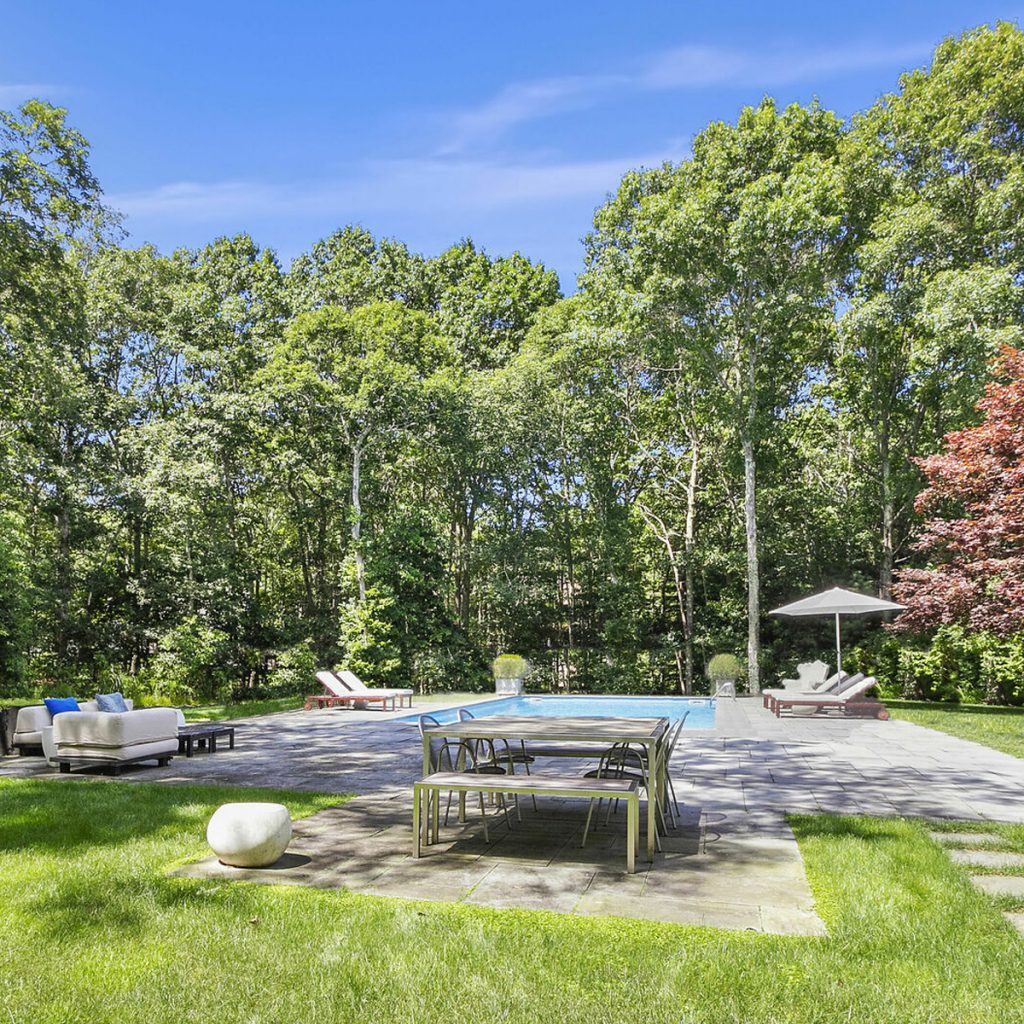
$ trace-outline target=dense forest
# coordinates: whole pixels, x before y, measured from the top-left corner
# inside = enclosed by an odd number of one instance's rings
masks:
[[[915,612],[901,633],[851,621],[857,659],[898,692],[951,699],[1024,700],[1022,621],[1013,609],[994,624],[935,596],[937,518],[961,500],[952,490],[933,498],[948,433],[983,428],[995,384],[1021,365],[1006,353],[1024,345],[1024,33],[1003,23],[940,44],[929,67],[908,74],[870,109],[846,121],[819,104],[781,108],[769,99],[699,133],[683,162],[629,173],[596,212],[576,290],[566,298],[554,273],[524,256],[491,257],[468,239],[429,259],[355,225],[333,232],[285,267],[246,234],[171,254],[126,245],[67,112],[36,100],[0,118],[0,694],[104,688],[171,702],[306,689],[317,666],[343,662],[371,681],[436,689],[485,687],[491,657],[512,651],[533,661],[535,689],[700,691],[708,658],[721,651],[743,656],[751,686],[765,685],[804,656],[829,650],[829,623],[774,621],[769,608],[832,583],[905,599]],[[990,568],[977,593],[991,593],[1003,570]]]

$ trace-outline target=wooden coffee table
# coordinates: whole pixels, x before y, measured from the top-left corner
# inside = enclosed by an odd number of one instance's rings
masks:
[[[178,732],[179,753],[184,752],[186,757],[192,757],[195,747],[201,748],[205,747],[211,754],[216,752],[217,738],[227,736],[229,743],[229,749],[234,749],[235,743],[234,737],[235,727],[231,725],[225,725],[217,723],[210,723],[179,727]]]

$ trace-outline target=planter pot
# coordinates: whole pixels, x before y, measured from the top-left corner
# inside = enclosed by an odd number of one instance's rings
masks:
[[[732,679],[728,679],[712,678],[712,696],[718,696],[736,698],[736,680]]]
[[[522,678],[516,677],[499,677],[495,679],[495,692],[499,695],[522,695],[524,691],[524,682]]]

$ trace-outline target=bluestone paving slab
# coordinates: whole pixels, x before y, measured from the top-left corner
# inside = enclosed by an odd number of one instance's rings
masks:
[[[976,887],[989,895],[994,896],[1024,897],[1024,877],[1018,876],[984,875],[971,875],[971,881]]]
[[[767,933],[788,936],[812,936],[823,937],[827,935],[827,930],[823,922],[814,911],[805,909],[762,904],[760,907],[762,930]]]
[[[593,869],[588,869],[545,865],[538,866],[502,863],[496,865],[465,899],[467,903],[495,908],[532,909],[571,913],[584,892],[588,889],[596,873]]]
[[[614,916],[643,919],[680,925],[707,926],[737,930],[749,930],[759,932],[763,930],[759,906],[661,898],[657,900],[633,900],[627,897],[594,893],[583,893],[576,905],[574,913],[583,916]]]
[[[948,852],[951,859],[956,863],[969,866],[996,868],[1024,867],[1024,855],[1018,853],[978,849],[950,849]]]
[[[994,844],[1000,841],[1000,837],[994,833],[974,832],[930,832],[931,838],[943,844],[954,847],[961,846],[981,846]]]
[[[1020,912],[1004,912],[1003,917],[1019,932],[1024,934],[1024,913]]]

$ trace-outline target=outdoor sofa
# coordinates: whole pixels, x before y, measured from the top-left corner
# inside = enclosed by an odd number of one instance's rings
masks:
[[[57,764],[62,772],[69,772],[74,767],[105,767],[117,775],[125,765],[153,760],[161,765],[166,764],[177,751],[180,714],[174,707],[134,709],[130,701],[124,700],[128,710],[121,712],[100,711],[95,701],[82,702],[78,711],[64,711],[52,716],[45,705],[19,709],[14,741],[21,754],[36,747],[43,748],[48,758]]]

